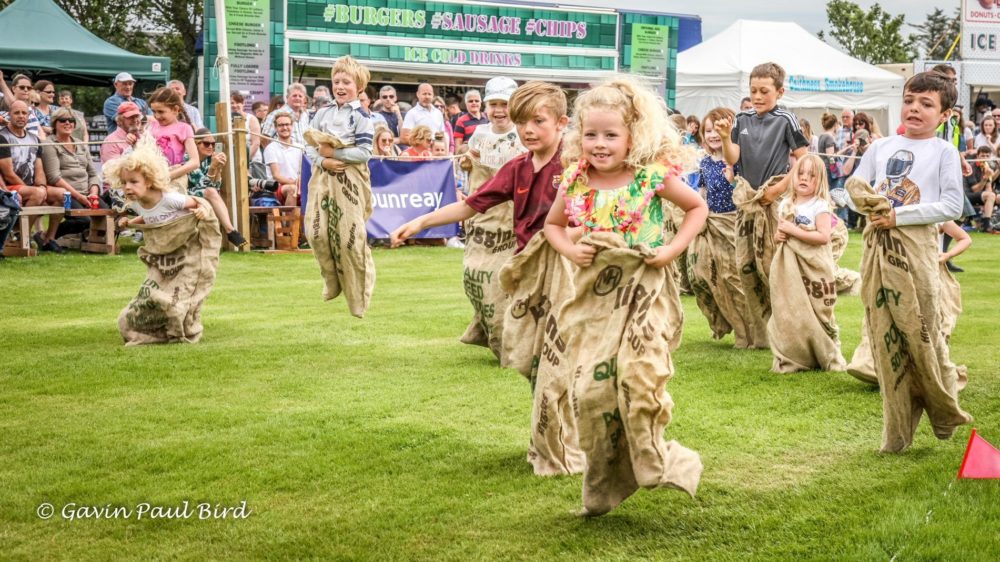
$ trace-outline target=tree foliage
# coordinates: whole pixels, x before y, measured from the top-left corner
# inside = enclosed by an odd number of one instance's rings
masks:
[[[957,7],[953,16],[948,16],[939,8],[935,8],[933,12],[928,14],[923,24],[913,26],[918,32],[910,36],[926,60],[943,60],[961,31],[961,8]],[[952,55],[952,59],[958,59],[958,48]]]
[[[201,31],[204,5],[203,0],[54,0],[59,6],[84,27],[102,39],[124,49],[140,54],[171,57],[172,77],[186,81],[196,69],[195,44]],[[0,9],[7,7],[14,0],[0,0]],[[42,34],[45,27],[42,22],[38,28]]]
[[[901,32],[906,20],[903,15],[894,16],[888,13],[877,3],[866,12],[857,5],[847,0],[831,0],[827,5],[827,14],[831,37],[839,43],[848,54],[871,64],[906,62],[911,61],[912,45],[912,37],[904,38]],[[820,38],[826,39],[821,31]]]

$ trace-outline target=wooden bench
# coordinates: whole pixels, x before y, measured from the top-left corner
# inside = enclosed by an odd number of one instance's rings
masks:
[[[109,209],[71,209],[67,216],[90,218],[90,227],[85,236],[86,240],[81,243],[80,250],[86,252],[108,254],[120,254],[120,248],[117,244],[116,216],[115,212]]]
[[[250,235],[251,245],[255,248],[261,248],[265,251],[298,251],[299,235],[301,227],[301,209],[296,206],[280,206],[278,207],[250,207]]]
[[[22,207],[17,223],[9,234],[3,249],[3,255],[9,257],[32,257],[37,255],[37,250],[31,247],[31,233],[30,228],[31,218],[37,216],[51,216],[50,220],[60,219],[64,215],[65,209],[61,207],[51,206]]]

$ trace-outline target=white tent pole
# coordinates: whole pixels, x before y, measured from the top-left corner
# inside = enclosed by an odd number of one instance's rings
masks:
[[[237,209],[237,192],[235,168],[232,116],[229,77],[229,67],[226,26],[225,0],[215,0],[214,4],[217,29],[217,41],[218,55],[216,63],[219,72],[220,96],[225,106],[225,118],[227,122],[226,130],[230,131],[230,137],[227,143],[227,167],[230,189],[230,200],[229,211],[231,215],[231,221],[234,226],[238,224]]]

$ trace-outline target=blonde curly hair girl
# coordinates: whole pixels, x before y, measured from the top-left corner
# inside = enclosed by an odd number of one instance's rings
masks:
[[[131,152],[104,164],[103,171],[105,178],[112,187],[119,189],[123,186],[122,174],[126,172],[138,172],[145,178],[151,188],[162,191],[171,191],[169,165],[159,148],[156,141],[152,135],[148,133],[140,138]]]
[[[578,161],[582,154],[582,140],[580,134],[586,114],[593,110],[616,111],[622,115],[623,122],[630,134],[630,147],[625,162],[629,166],[636,169],[659,162],[685,170],[692,170],[695,166],[695,152],[683,146],[680,133],[669,117],[665,103],[648,88],[638,83],[633,77],[621,75],[582,93],[575,101],[570,127],[563,144],[562,160],[565,167]]]

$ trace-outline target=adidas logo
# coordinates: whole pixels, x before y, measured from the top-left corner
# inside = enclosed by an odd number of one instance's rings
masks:
[[[744,128],[740,131],[740,135],[749,135],[748,129]]]

